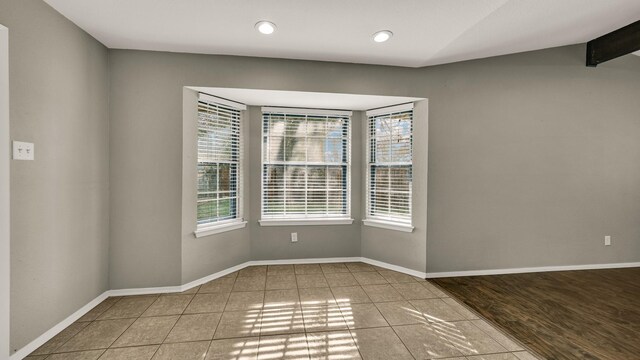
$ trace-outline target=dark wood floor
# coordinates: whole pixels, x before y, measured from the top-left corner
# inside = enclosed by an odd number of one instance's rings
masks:
[[[640,359],[640,268],[575,271],[434,279],[436,283],[539,354],[548,359],[604,359],[627,360]]]

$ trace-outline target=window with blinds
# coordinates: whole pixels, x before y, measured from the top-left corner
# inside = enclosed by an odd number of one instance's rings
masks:
[[[241,142],[241,111],[231,106],[223,104],[216,98],[200,93],[198,104],[198,154],[197,179],[198,183],[197,206],[197,223],[199,228],[214,225],[241,218],[240,200],[241,186],[241,180],[240,163],[242,159]]]
[[[263,158],[262,181],[262,219],[301,219],[346,218],[350,217],[350,122],[351,112],[302,109],[263,108]]]
[[[413,104],[406,104],[367,112],[368,122],[367,145],[367,219],[378,220],[411,225],[412,219],[412,166]]]

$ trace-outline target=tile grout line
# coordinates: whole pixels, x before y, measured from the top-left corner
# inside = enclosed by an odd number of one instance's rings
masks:
[[[47,354],[43,354],[45,357],[45,359],[56,353],[55,351],[61,348],[72,339],[76,336],[83,330],[94,322],[103,314],[114,306],[120,301],[123,299],[121,298],[120,298],[112,304],[106,309],[98,314],[97,315],[95,319],[91,320],[89,320],[87,325],[82,329],[65,341],[60,345]],[[72,325],[79,322],[80,321],[75,321],[77,322],[72,323]],[[63,331],[67,329],[68,327],[63,330]],[[46,343],[42,345],[43,347]],[[34,352],[38,350],[37,348]],[[27,355],[30,356],[31,354]]]
[[[352,334],[347,322],[334,293],[333,292],[325,275],[326,274],[320,265],[322,275],[326,283],[336,305],[344,323],[347,328],[344,330],[348,333],[354,344],[361,358],[363,357]],[[329,329],[325,332],[339,331],[341,330],[331,330]],[[306,331],[306,325],[304,329],[306,335],[310,334]],[[308,336],[307,337],[307,347],[309,350]],[[317,332],[322,332],[321,330]],[[350,270],[347,268],[349,272]],[[304,322],[304,315],[303,320]],[[351,272],[348,273],[351,274]]]
[[[300,296],[300,288],[297,282],[297,275],[314,275],[321,274],[328,286],[328,282],[320,264],[318,264],[321,269],[321,273],[299,274],[295,274],[295,263],[294,266],[294,276],[298,298],[300,303],[300,307],[301,315],[303,326],[303,332],[299,333],[277,334],[271,336],[289,336],[299,334],[304,334],[306,344],[307,352],[311,357],[308,336],[310,333],[307,329],[307,325],[304,316],[304,312],[303,307],[302,300]],[[327,329],[326,331],[320,330],[316,332],[330,332],[334,330]],[[335,302],[335,297],[331,291],[330,287],[326,287],[330,290],[330,292]],[[305,288],[303,289],[311,289],[315,287]],[[260,338],[263,337],[261,333]],[[339,307],[337,311],[340,311]],[[328,309],[329,305],[326,306]],[[319,288],[324,288],[323,286]],[[346,330],[348,331],[348,327]]]
[[[179,317],[156,350],[151,357],[151,359],[157,354],[161,347],[165,344],[166,340],[182,317],[184,316],[187,309],[192,302],[199,293],[201,286],[200,284],[196,289],[191,298],[185,307],[179,315]],[[208,341],[207,349],[204,356],[206,357],[210,349],[212,343],[214,339],[213,338],[218,327],[221,319],[219,319],[218,323],[217,323],[212,335],[212,339],[206,340],[199,340],[191,341],[177,342],[177,343],[200,342],[204,341]],[[206,313],[201,313],[189,314],[187,315],[209,314],[205,312]],[[221,314],[221,318],[224,312],[224,308]],[[224,302],[226,307],[226,302],[228,299]],[[235,281],[236,277],[234,280],[235,285]]]
[[[122,297],[107,309],[99,314],[94,320],[90,321],[90,324],[85,327],[85,328],[96,322],[101,321],[119,320],[128,319],[136,319],[113,341],[110,345],[103,349],[88,349],[72,351],[64,352],[52,353],[45,358],[49,358],[52,354],[62,354],[74,352],[85,351],[100,350],[104,350],[100,357],[112,346],[127,329],[133,325],[138,318],[130,317],[132,318],[128,318],[106,319],[101,320],[98,318],[115,306],[115,305],[124,299],[124,297]],[[80,332],[78,332],[57,349],[61,348],[67,343],[80,334]],[[146,312],[146,307],[145,310]]]
[[[107,350],[112,348],[113,344],[115,344],[124,334],[129,329],[130,329],[133,324],[138,321],[144,312],[154,303],[155,303],[155,301],[150,304],[142,311],[138,317],[136,317],[134,321],[113,341],[107,348]],[[120,301],[117,302],[119,302],[126,297],[122,297]],[[160,297],[158,294],[158,298]],[[158,300],[157,298],[156,301]]]
[[[359,346],[358,345],[357,340],[354,336],[353,334],[353,330],[357,330],[355,328],[353,329],[349,328],[349,324],[347,322],[347,330],[346,330],[349,334],[356,348],[361,359],[364,359],[364,356],[361,351]],[[344,318],[344,313],[342,313],[342,308],[338,305],[339,306],[339,310]],[[330,286],[330,290],[335,298],[335,294],[333,294],[333,291]],[[351,274],[351,272],[348,273]],[[366,291],[365,294],[366,296]],[[385,321],[386,323],[386,318]]]
[[[310,359],[309,343],[308,339],[307,324],[305,319],[303,302],[301,297],[300,294],[300,287],[297,281],[298,279],[298,274],[296,273],[295,264],[293,265],[294,273],[294,280],[296,285],[296,289],[298,294],[298,298],[300,303],[300,309],[303,326],[303,332],[305,339],[307,351]]]
[[[44,356],[44,360],[45,360],[55,355],[71,354],[84,352],[93,351],[103,351],[97,359],[102,356],[107,349],[101,349],[103,348],[100,349],[93,349],[77,350],[59,353],[54,353],[38,355],[27,355],[30,356]]]
[[[178,318],[171,328],[167,333],[158,347],[154,352],[150,359],[153,359],[159,351],[160,349],[164,344],[166,340],[175,327],[182,317],[187,308],[191,303],[197,294],[197,291],[199,291],[199,287],[195,294],[193,294],[187,305],[186,305],[182,311],[179,315]],[[208,351],[209,347],[208,345],[206,353],[205,354],[205,356]],[[159,298],[155,301],[157,301],[161,298]]]
[[[327,284],[329,285],[329,289],[332,294],[340,312],[347,326],[346,330],[352,340],[354,345],[356,346],[356,350],[357,350],[360,357],[363,358],[363,356],[352,333],[346,318],[345,317],[344,313],[342,312],[342,308],[336,297],[334,292],[329,283],[327,279]],[[348,268],[347,267],[348,274],[352,275],[353,276]],[[325,275],[325,279],[326,281],[326,277]]]
[[[141,317],[130,317],[110,319],[103,319],[101,320],[98,318],[112,308],[125,297],[122,297],[102,312],[93,320],[89,321],[88,325],[55,349],[57,350],[61,348],[70,341],[78,335],[79,335],[81,331],[85,329],[92,324],[99,321],[123,320],[130,319],[136,319],[106,348],[102,348],[86,349],[69,351],[61,352],[53,352],[46,355],[45,359],[50,357],[56,354],[63,354],[80,352],[87,351],[96,351],[101,350],[104,352],[98,357],[102,357],[107,350],[110,349],[113,344],[127,331],[136,320]],[[147,307],[143,312],[146,311]]]
[[[205,359],[211,349],[215,336],[215,334],[222,319],[222,315],[224,314],[224,310],[221,314],[220,312],[220,318],[219,318],[215,328],[211,336],[212,337],[209,341],[209,344],[205,353],[204,358]],[[186,314],[184,314],[184,313],[193,300],[198,294],[200,290],[201,286],[201,284],[198,288],[198,289],[189,303],[183,312],[183,314],[178,320],[179,322],[181,317]],[[234,285],[235,283],[235,278],[234,280]],[[170,333],[166,336],[168,337]],[[226,303],[225,301],[225,305],[226,307]],[[198,314],[193,314],[196,315]],[[154,355],[155,357],[155,352]]]
[[[405,343],[396,331],[393,326],[390,326],[390,327],[393,332],[403,345],[405,349],[410,355],[413,359],[417,359],[416,358],[413,354],[409,349]]]
[[[373,301],[366,292],[366,290],[361,286],[363,286],[356,278],[356,281],[362,289],[366,296],[372,301],[371,303],[374,307],[380,314],[389,327],[395,332],[389,322],[380,311]],[[354,335],[354,331],[358,329],[353,328],[355,329],[349,329],[349,332],[355,344],[362,359],[364,359],[364,356],[360,350],[360,348],[357,344],[357,340],[355,336]],[[415,359],[408,349],[407,350],[414,359]],[[404,345],[406,349],[406,346],[403,342],[403,347]],[[352,275],[353,276],[353,272],[350,272]]]

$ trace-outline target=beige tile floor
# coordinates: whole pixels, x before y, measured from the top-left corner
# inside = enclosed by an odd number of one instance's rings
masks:
[[[535,357],[428,281],[362,263],[261,266],[250,267],[182,293],[109,298],[30,355],[27,359],[75,359],[79,360],[152,359],[216,360],[229,359],[370,359],[531,360]]]

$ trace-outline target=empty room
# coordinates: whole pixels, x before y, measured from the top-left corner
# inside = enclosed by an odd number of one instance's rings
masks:
[[[0,0],[0,360],[264,360],[268,359],[461,360],[640,360],[640,2],[636,0],[188,0]]]

